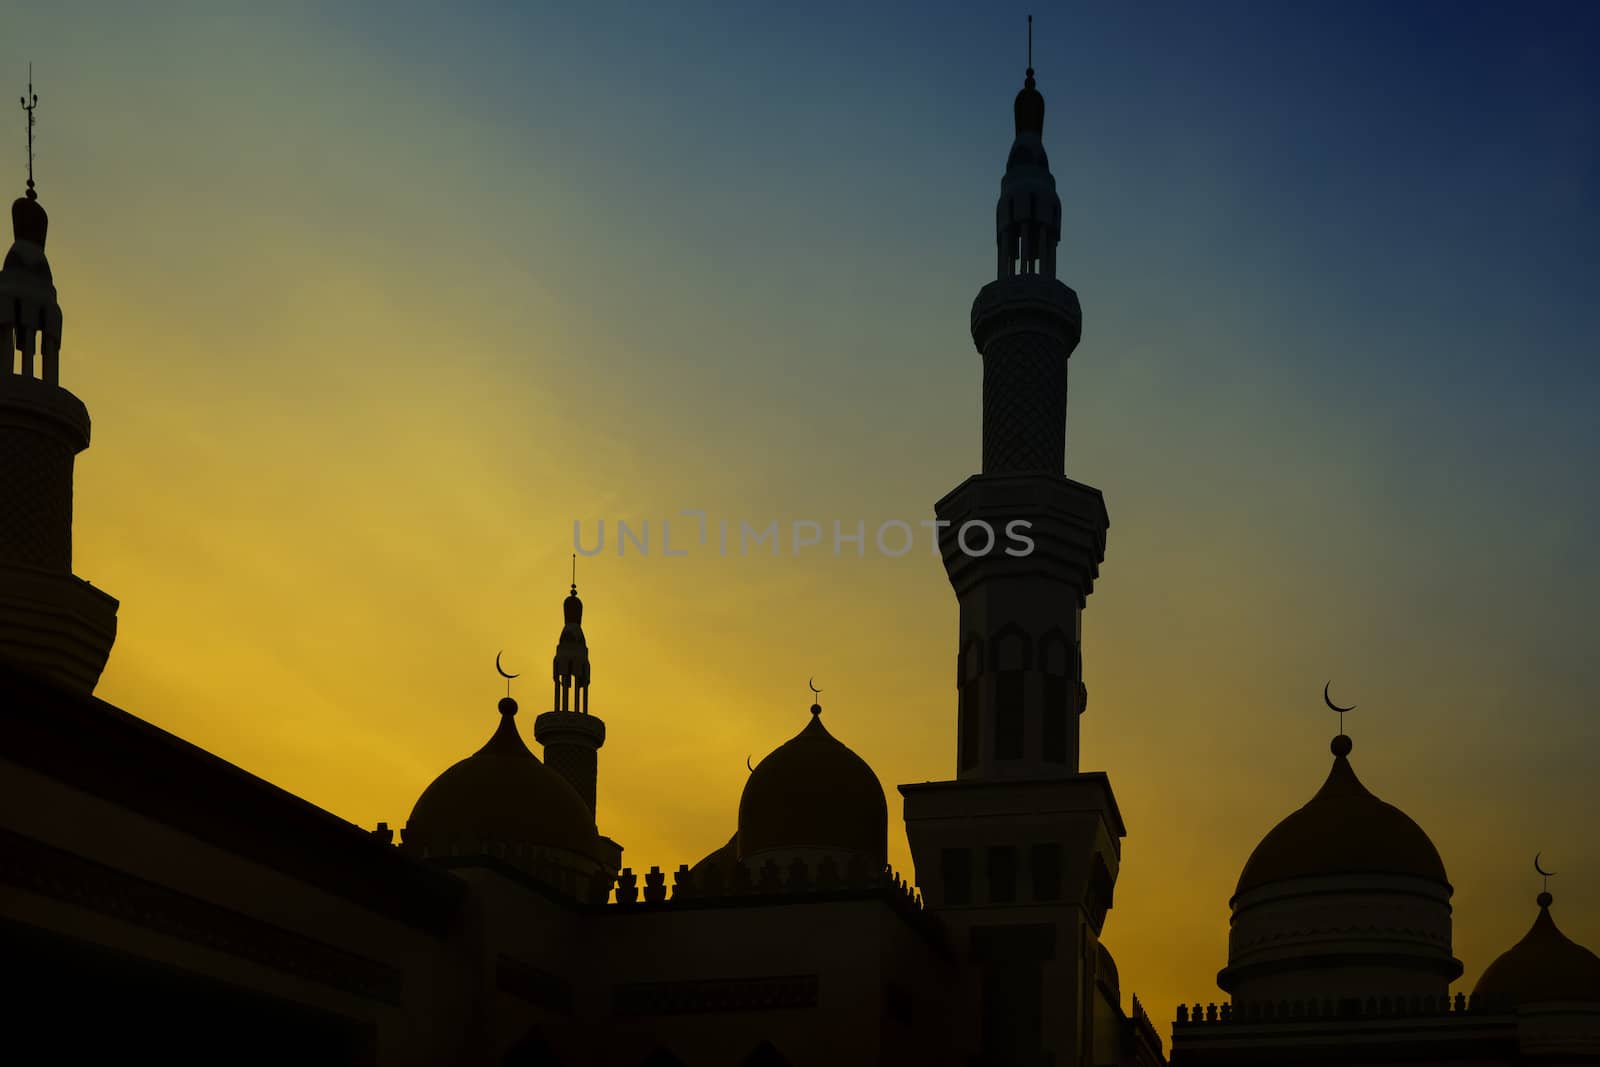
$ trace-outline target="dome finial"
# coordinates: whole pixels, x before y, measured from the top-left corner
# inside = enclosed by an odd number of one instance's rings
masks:
[[[502,677],[506,679],[507,699],[510,699],[511,691],[510,681],[520,676],[519,675],[505,672],[501,663],[501,658],[503,654],[503,650],[497,653],[495,664],[496,670]]]
[[[576,553],[572,553],[571,588],[570,593],[575,596],[577,592],[576,587],[575,573],[576,567]]]
[[[808,687],[813,694],[814,699],[809,712],[814,716],[820,716],[822,710],[820,704],[815,699],[823,691],[814,686],[814,677],[808,680]]]
[[[1536,900],[1541,909],[1548,909],[1553,902],[1553,897],[1548,891],[1548,878],[1554,876],[1556,872],[1549,872],[1543,869],[1540,860],[1542,853],[1536,853],[1534,860],[1534,867],[1536,871],[1543,878],[1542,890]]]
[[[28,173],[26,199],[37,200],[33,170],[33,130],[35,123],[34,112],[38,103],[38,96],[33,90],[31,62],[29,63],[28,93],[20,101],[22,108],[27,113],[27,151]]]
[[[1027,17],[1027,59],[1025,79],[1025,87],[1030,88],[1034,87],[1032,59],[1032,25],[1033,19],[1031,13]]]
[[[1339,714],[1339,734],[1335,739],[1332,746],[1335,755],[1341,757],[1347,755],[1351,751],[1352,745],[1348,737],[1344,734],[1343,723],[1343,714],[1356,709],[1356,705],[1344,707],[1335,704],[1331,699],[1330,693],[1331,685],[1331,680],[1325,684],[1324,693],[1325,704],[1332,710]]]

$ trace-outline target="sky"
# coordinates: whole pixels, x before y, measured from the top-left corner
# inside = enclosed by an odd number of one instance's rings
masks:
[[[746,767],[804,727],[815,677],[830,730],[872,764],[889,794],[891,863],[912,876],[895,785],[954,776],[956,603],[929,543],[893,559],[870,543],[882,522],[917,523],[980,463],[980,364],[967,331],[972,296],[994,274],[993,211],[1025,59],[1025,5],[175,5],[131,8],[66,2],[11,10],[0,43],[0,77],[38,91],[36,172],[65,323],[61,375],[95,419],[76,473],[75,572],[121,599],[118,639],[98,695],[362,826],[402,825],[422,788],[493,731],[500,650],[526,711],[541,711],[577,522],[612,539],[577,567],[593,664],[591,710],[606,720],[598,821],[635,870],[693,863],[731,835]],[[1320,695],[1332,680],[1364,783],[1428,830],[1455,886],[1455,948],[1470,983],[1532,923],[1541,850],[1564,931],[1600,948],[1595,607],[1600,598],[1600,418],[1592,282],[1600,272],[1600,8],[1575,3],[1151,3],[1036,8],[1034,54],[1063,215],[1060,272],[1084,305],[1084,338],[1070,364],[1067,474],[1103,490],[1111,520],[1106,558],[1084,616],[1083,768],[1107,771],[1129,830],[1104,942],[1165,1035],[1176,1003],[1219,1000],[1230,893],[1254,844],[1322,783],[1337,722]],[[717,521],[822,525],[819,547],[718,554]],[[650,552],[615,552],[616,522],[651,527]],[[833,521],[869,530],[865,554],[831,548]],[[23,189],[23,121],[16,112],[8,174]],[[694,543],[695,508],[712,523],[712,545]]]

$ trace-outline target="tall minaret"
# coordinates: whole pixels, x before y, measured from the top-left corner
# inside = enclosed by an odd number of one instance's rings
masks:
[[[84,403],[58,384],[62,315],[45,251],[48,217],[36,194],[32,162],[33,110],[37,103],[30,80],[29,95],[22,100],[28,123],[29,174],[26,193],[11,205],[14,240],[0,268],[0,341],[9,358],[0,378],[0,660],[87,694],[95,688],[115,638],[118,601],[73,575],[71,534],[74,457],[90,444],[90,419]]]
[[[534,724],[535,739],[544,746],[546,764],[569,781],[593,812],[596,808],[597,752],[605,740],[605,723],[598,717],[588,713],[590,667],[587,643],[582,628],[583,605],[577,594],[575,575],[570,592],[563,604],[564,625],[558,639],[553,664],[554,692],[552,710],[539,715]]]
[[[981,1012],[969,1021],[965,1040],[978,1062],[1084,1064],[1091,1062],[1098,938],[1111,898],[1124,829],[1105,774],[1079,772],[1078,717],[1087,705],[1080,656],[1080,614],[1103,558],[1108,519],[1100,492],[1064,476],[1068,361],[1080,339],[1081,314],[1077,295],[1055,277],[1062,210],[1042,141],[1044,105],[1031,68],[1031,18],[1029,67],[1014,104],[1015,133],[997,203],[997,277],[979,292],[971,313],[971,334],[983,362],[983,472],[966,480],[937,504],[943,560],[960,608],[955,780],[901,786],[917,880],[929,908],[940,911],[982,973]]]

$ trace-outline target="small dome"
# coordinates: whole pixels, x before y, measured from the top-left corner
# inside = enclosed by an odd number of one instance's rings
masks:
[[[1350,740],[1342,735],[1334,743],[1335,762],[1324,784],[1308,803],[1282,820],[1258,845],[1244,866],[1235,891],[1236,896],[1259,886],[1288,879],[1359,873],[1414,876],[1448,884],[1446,872],[1438,851],[1422,828],[1401,810],[1377,798],[1361,784],[1349,762]]]
[[[1019,134],[1026,133],[1041,134],[1045,110],[1044,99],[1037,89],[1031,66],[1026,72],[1024,88],[1018,93],[1014,101],[1014,114],[1015,132]]]
[[[38,201],[33,190],[29,189],[26,195],[14,201],[11,210],[15,240],[26,241],[43,249],[46,243],[48,227],[48,214]]]
[[[1505,1009],[1529,1004],[1559,1002],[1600,1002],[1600,956],[1567,938],[1556,926],[1548,910],[1553,899],[1546,893],[1539,896],[1539,913],[1528,933],[1514,946],[1502,954],[1486,969],[1474,988],[1473,995],[1492,1009]]]
[[[812,720],[800,733],[771,753],[749,774],[739,805],[737,842],[740,859],[771,849],[823,849],[862,853],[878,866],[887,862],[887,804],[881,784],[869,765],[822,726],[819,706],[812,705]]]
[[[526,747],[514,723],[516,703],[508,697],[500,702],[501,722],[483,748],[445,770],[418,798],[404,831],[405,844],[422,846],[435,854],[449,854],[453,844],[475,851],[485,846],[545,847],[562,849],[585,856],[594,856],[598,838],[593,816],[582,798],[564,778],[547,767]]]

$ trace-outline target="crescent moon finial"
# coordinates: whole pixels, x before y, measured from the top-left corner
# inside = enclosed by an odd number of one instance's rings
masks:
[[[519,676],[519,674],[508,673],[504,669],[501,662],[501,658],[503,654],[503,650],[497,653],[495,663],[496,670],[501,676],[507,680],[507,696],[510,697],[510,684],[511,680]]]
[[[1324,686],[1324,697],[1325,705],[1339,714],[1339,733],[1335,741],[1336,755],[1349,753],[1349,742],[1345,735],[1343,727],[1343,717],[1345,713],[1355,709],[1356,705],[1345,707],[1339,706],[1332,701],[1330,694],[1331,680]]]
[[[753,767],[751,764],[751,756],[747,754],[747,769],[753,773]]]
[[[814,686],[814,675],[813,678],[808,679],[808,686],[814,695],[819,695],[823,691]]]
[[[1548,892],[1548,878],[1554,876],[1555,872],[1546,871],[1542,866],[1540,861],[1542,853],[1536,853],[1534,861],[1535,870],[1543,877],[1542,891],[1538,899],[1541,908],[1546,908],[1552,903],[1553,899]]]

